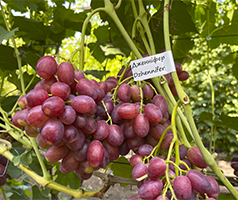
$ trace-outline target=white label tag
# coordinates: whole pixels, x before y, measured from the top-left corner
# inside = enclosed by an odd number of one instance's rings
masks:
[[[176,71],[176,70],[172,53],[171,51],[167,51],[162,53],[146,57],[132,61],[131,61],[130,65],[132,70],[133,76],[135,81],[139,81],[144,80],[163,75]]]

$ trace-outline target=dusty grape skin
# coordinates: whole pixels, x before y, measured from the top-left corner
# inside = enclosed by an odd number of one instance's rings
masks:
[[[125,83],[124,83],[122,84],[118,87],[118,89],[117,94],[119,99],[123,102],[129,102],[131,98],[131,90],[129,85]]]
[[[50,119],[50,118],[45,115],[42,110],[42,106],[41,105],[37,105],[39,106],[36,106],[30,109],[27,116],[27,123],[32,126],[36,128],[42,127],[45,123],[46,121]]]
[[[64,125],[64,133],[62,138],[64,142],[65,141],[67,143],[69,143],[75,141],[77,136],[79,133],[79,131],[72,125]]]
[[[206,168],[207,166],[206,162],[205,162],[199,149],[197,146],[193,146],[189,149],[188,149],[187,153],[187,157],[190,162],[194,165],[200,168]]]
[[[154,95],[154,91],[150,85],[147,85],[142,88],[143,93],[143,97],[146,98],[152,99]]]
[[[64,100],[67,98],[68,98],[69,95],[71,91],[71,88],[66,83],[60,82],[56,82],[52,84],[50,88],[51,93],[53,96],[57,96]]]
[[[141,155],[137,154],[136,154],[132,156],[129,161],[131,166],[134,167],[139,163],[142,163],[143,161],[143,157]]]
[[[87,160],[89,161],[90,165],[92,165],[94,167],[98,167],[102,163],[104,155],[104,150],[103,146],[101,142],[97,140],[93,140],[90,144],[88,149],[87,156]]]
[[[17,127],[20,128],[25,126],[28,125],[27,120],[28,110],[26,109],[24,110],[20,110],[15,113],[12,119],[12,124]]]
[[[96,103],[95,102],[91,97],[84,95],[79,95],[81,96],[77,96],[73,98],[71,102],[71,107],[72,105],[73,109],[80,113],[87,113],[91,112],[93,108],[94,108]]]
[[[139,163],[133,168],[132,173],[132,177],[135,179],[139,178],[147,174],[147,165],[142,163]]]
[[[148,166],[147,172],[148,176],[151,180],[155,180],[163,176],[165,172],[166,168],[166,165],[164,160],[158,157],[155,157],[151,159]]]
[[[163,116],[165,116],[165,115],[168,111],[168,105],[166,100],[163,95],[159,94],[158,94],[154,96],[152,101],[154,105],[155,104],[161,111]]]
[[[113,88],[114,89],[117,85],[118,84],[114,81],[110,80],[106,80],[105,83],[107,84],[106,89],[107,87],[106,93],[109,92],[111,92]]]
[[[180,81],[184,81],[188,79],[189,77],[189,73],[186,71],[182,71],[178,76],[178,77]]]
[[[113,146],[120,146],[122,143],[124,139],[124,137],[121,129],[118,125],[114,124],[110,125],[109,126],[109,132],[107,138],[108,143],[109,143]]]
[[[84,144],[82,148],[76,151],[75,152],[75,156],[76,160],[81,161],[86,160],[87,158],[87,154],[88,148],[91,142],[90,140],[86,139],[85,140]]]
[[[53,77],[56,74],[57,70],[57,64],[55,60],[52,56],[43,56],[43,57],[39,59],[36,65],[36,71],[39,76],[45,79],[49,79]]]
[[[48,94],[45,90],[41,89],[34,89],[30,91],[26,94],[26,98],[27,106],[31,108],[36,106],[39,105],[43,104],[43,103],[47,98],[48,100]]]
[[[109,161],[111,161],[116,160],[119,156],[119,148],[117,146],[113,146],[109,143],[107,142],[109,141],[105,140],[103,142],[104,149],[105,148],[108,153],[109,157]]]
[[[74,80],[74,75],[75,71],[74,68],[71,63],[67,62],[63,62],[58,66],[57,70],[57,74],[59,81],[65,83],[69,85],[73,84]]]
[[[144,109],[145,115],[149,121],[154,122],[152,123],[157,123],[161,121],[163,118],[162,112],[161,111],[155,104],[149,103],[145,105]]]
[[[134,85],[132,86],[131,87],[131,97],[134,102],[140,102],[141,100],[140,91],[140,87],[138,85]]]
[[[57,145],[61,140],[63,136],[64,132],[64,126],[61,121],[55,118],[51,118],[46,122],[42,128],[41,133],[42,138],[45,143],[53,145]]]
[[[117,111],[118,114],[121,118],[126,119],[132,119],[136,117],[139,113],[139,109],[135,104],[129,103],[124,103],[120,105]]]
[[[137,152],[140,146],[144,144],[145,143],[145,139],[141,137],[137,136],[133,138],[128,138],[127,140],[127,144],[129,148],[135,152]]]
[[[104,120],[99,120],[101,121],[97,121],[97,128],[95,132],[93,134],[94,138],[98,140],[104,140],[106,137],[107,139],[107,137],[109,133],[109,128],[107,122]]]
[[[74,71],[74,78],[78,81],[83,78],[85,78],[85,76],[83,72],[81,71]]]
[[[106,95],[104,90],[98,86],[96,86],[97,96],[95,99],[95,102],[100,102],[105,98],[105,94]]]
[[[51,118],[59,116],[64,110],[65,108],[65,104],[63,100],[59,97],[55,96],[53,96],[51,97],[46,100],[45,101],[42,105],[42,109],[45,115]]]
[[[57,80],[55,77],[50,78],[52,79],[43,79],[40,81],[41,85],[41,89],[43,89],[48,93],[50,94],[51,93],[50,89],[52,85],[53,84],[58,81]]]
[[[118,114],[118,110],[121,104],[120,103],[116,105],[113,109],[111,115],[112,121],[115,123],[122,123],[124,119],[119,116]]]
[[[86,114],[80,113],[76,113],[76,118],[72,125],[76,126],[75,127],[80,129],[84,127],[85,126],[86,126],[88,119]]]
[[[193,169],[190,169],[186,175],[189,179],[191,183],[193,190],[194,190],[202,195],[205,193],[209,192],[212,188],[212,186],[210,182],[205,175],[198,171]]]
[[[178,199],[179,200],[183,200],[190,199],[192,195],[192,186],[190,180],[185,176],[179,176],[175,178],[173,182],[173,187],[175,194]]]
[[[99,167],[102,168],[106,168],[108,166],[109,162],[109,155],[105,148],[103,148],[104,150],[104,156],[102,161]]]
[[[89,96],[93,99],[95,100],[96,99],[98,94],[97,93],[96,86],[89,80],[84,78],[79,80],[76,86],[76,89],[79,95],[85,95]]]
[[[149,121],[145,115],[146,114],[140,114],[136,116],[134,120],[133,128],[135,133],[140,137],[144,137],[149,133],[150,127]]]
[[[122,131],[124,135],[125,138],[133,138],[137,136],[135,132],[134,131],[133,125],[134,123],[134,119],[130,119],[132,120],[127,120],[123,122]]]
[[[156,139],[149,133],[145,138],[146,143],[152,146],[153,147],[154,147],[158,144],[159,140]]]
[[[67,146],[70,150],[75,151],[76,151],[82,148],[84,144],[85,140],[85,136],[83,132],[81,131],[79,131],[79,133],[76,137],[76,138],[73,142],[67,143]]]
[[[170,145],[173,139],[173,134],[171,133],[167,133],[169,134],[166,134],[161,144],[161,148],[165,150],[169,150]]]
[[[146,157],[144,156],[149,156],[152,151],[153,151],[153,147],[150,145],[148,144],[144,144],[139,147],[138,152],[141,156]]]
[[[149,131],[152,136],[157,140],[159,140],[161,137],[165,129],[165,127],[161,124],[159,123],[154,126],[150,126],[150,130]]]
[[[183,145],[179,145],[179,153],[180,159],[184,159],[187,154],[187,147],[186,147]]]
[[[207,192],[208,197],[212,197],[215,198],[219,196],[220,192],[220,188],[218,183],[213,177],[209,176],[207,176],[207,177],[211,184],[212,188],[212,189]]]
[[[53,146],[48,149],[45,154],[45,157],[47,161],[52,163],[55,162],[56,162],[62,159],[67,155],[68,151],[68,150],[67,146],[63,145],[59,146]]]
[[[97,123],[94,119],[94,118],[88,116],[87,119],[88,117],[87,122],[87,123],[82,129],[82,131],[87,134],[92,134],[96,131],[97,127]]]
[[[63,123],[67,125],[69,125],[73,123],[76,119],[76,112],[70,105],[66,105],[64,110],[63,111],[58,117],[59,120]]]
[[[151,180],[146,182],[139,188],[138,192],[138,196],[142,199],[153,199],[157,197],[160,193],[162,191],[163,185],[161,181],[162,180]]]
[[[76,160],[74,155],[74,151],[69,151],[67,155],[63,158],[61,163],[60,166],[60,170],[61,172],[66,174],[71,172],[75,170],[79,167],[80,163],[80,162]]]
[[[36,136],[40,133],[38,131],[35,127],[28,125],[24,127],[25,132],[28,136],[33,137],[38,137]]]
[[[80,167],[76,169],[75,172],[78,177],[83,180],[86,180],[90,179],[93,173],[88,173],[84,172]]]

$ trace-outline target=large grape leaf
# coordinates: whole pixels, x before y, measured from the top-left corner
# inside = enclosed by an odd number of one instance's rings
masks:
[[[10,7],[16,11],[19,11],[23,13],[23,12],[27,12],[29,7],[32,10],[36,11],[38,8],[38,4],[42,2],[42,0],[20,0],[22,1],[16,0],[4,0],[4,2],[8,4]]]
[[[1,44],[0,47],[0,69],[3,70],[14,70],[18,68],[17,61],[15,57],[14,56],[14,49],[12,47],[6,46]]]
[[[16,28],[10,31],[5,30],[1,25],[0,28],[0,42],[1,44],[4,39],[8,40],[10,38],[15,35],[15,32],[19,29],[17,28]]]
[[[35,185],[32,187],[32,189],[33,195],[32,200],[44,200],[42,199],[47,200],[49,200],[49,195],[50,189],[48,188],[43,188],[39,189],[39,186]]]

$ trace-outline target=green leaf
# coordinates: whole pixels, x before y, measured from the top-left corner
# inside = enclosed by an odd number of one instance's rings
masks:
[[[14,178],[12,179],[16,178],[16,179],[22,176],[23,172],[22,170],[15,166],[14,165],[12,162],[9,162],[9,164],[7,168],[7,171],[10,177]],[[14,156],[13,158],[15,158]]]
[[[40,190],[38,186],[36,185],[35,184],[32,188],[33,195],[32,200],[44,200],[42,199],[46,200],[49,200],[49,194],[50,190],[49,188],[43,189]]]
[[[10,200],[30,200],[30,199],[24,192],[23,190],[22,193],[15,193],[17,192],[13,193],[13,194],[10,198]]]
[[[238,81],[238,58],[236,58],[235,63],[233,65],[232,70],[233,74],[236,78]]]
[[[18,67],[17,63],[17,59],[14,56],[14,49],[12,47],[6,46],[1,44],[0,47],[0,66],[1,70],[16,70]]]
[[[29,164],[31,164],[33,159],[32,158],[32,152],[27,150],[22,154],[21,155],[21,164],[27,167],[29,167]]]
[[[16,31],[18,31],[18,28],[16,28],[10,31],[5,30],[1,25],[0,28],[0,42],[1,44],[3,40],[6,39],[7,40],[13,36],[14,36]]]
[[[221,194],[223,193],[219,194],[218,199],[219,200],[235,200],[234,196],[231,194]]]
[[[36,69],[36,65],[38,61],[41,57],[37,54],[35,53],[31,53],[33,52],[30,51],[26,52],[24,55],[23,53],[23,58],[25,62],[32,66],[33,69]]]
[[[83,72],[88,75],[92,75],[97,78],[101,80],[106,74],[110,72],[111,71],[104,71],[92,70],[88,70]]]
[[[19,97],[20,96],[9,96],[5,98],[1,101],[1,105],[3,109],[7,112],[11,111],[11,110],[15,104]]]
[[[114,175],[117,176],[127,178],[132,178],[132,172],[133,168],[130,164],[129,161],[124,157],[122,156],[120,157],[114,162],[110,165],[111,170],[112,170]],[[128,185],[124,184],[121,184],[121,186],[125,187]]]

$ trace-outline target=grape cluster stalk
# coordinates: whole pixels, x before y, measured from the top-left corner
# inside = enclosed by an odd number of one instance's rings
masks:
[[[99,82],[94,79],[87,79],[82,71],[76,71],[70,62],[63,62],[58,65],[55,59],[51,56],[44,56],[37,62],[36,69],[37,74],[41,77],[41,81],[36,84],[33,90],[22,96],[18,101],[19,110],[13,115],[12,122],[14,126],[23,130],[31,138],[35,138],[39,148],[45,151],[45,159],[51,163],[60,162],[60,171],[66,174],[74,171],[81,180],[87,180],[92,176],[94,171],[107,167],[109,163],[117,160],[120,156],[124,156],[131,152],[130,164],[133,168],[132,177],[137,180],[138,194],[128,199],[158,199],[165,198],[170,199],[175,198],[179,200],[201,198],[217,198],[220,192],[219,186],[213,177],[206,176],[200,171],[192,169],[192,165],[202,169],[208,167],[196,145],[188,149],[182,142],[178,143],[173,142],[178,138],[173,134],[171,123],[174,117],[169,114],[167,100],[156,90],[152,81],[134,82],[130,66],[121,69],[116,77],[109,77],[104,81]],[[188,78],[187,72],[182,70],[181,64],[175,62],[176,72],[183,82]],[[166,76],[170,88],[174,87],[171,76]],[[175,157],[176,145],[179,150],[179,157]]]

